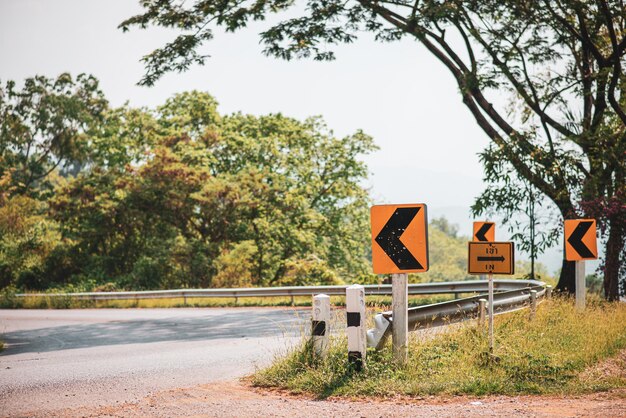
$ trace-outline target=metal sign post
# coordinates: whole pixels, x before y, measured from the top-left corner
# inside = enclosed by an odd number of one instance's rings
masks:
[[[393,317],[392,328],[392,334],[393,356],[395,361],[400,364],[406,364],[408,355],[408,273],[392,274],[392,313]]]
[[[494,295],[493,274],[489,272],[488,279],[489,280],[488,287],[488,292],[489,314],[489,349],[490,353],[493,353],[494,347]]]
[[[585,271],[585,260],[576,260],[575,263],[575,300],[576,308],[581,311],[585,309],[586,305],[586,294]]]

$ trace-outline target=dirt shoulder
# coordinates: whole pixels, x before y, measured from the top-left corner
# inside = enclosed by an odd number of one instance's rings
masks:
[[[416,399],[401,398],[380,400],[376,399],[358,400],[333,399],[319,400],[277,392],[270,392],[257,389],[240,382],[222,382],[181,389],[159,392],[139,400],[113,406],[59,410],[52,415],[67,417],[143,417],[148,416],[163,417],[186,416],[227,417],[309,417],[313,416],[354,417],[494,417],[499,416],[536,417],[626,417],[626,389],[573,397],[539,396],[528,396],[508,397],[500,396],[479,398],[463,396],[455,397],[428,397]]]

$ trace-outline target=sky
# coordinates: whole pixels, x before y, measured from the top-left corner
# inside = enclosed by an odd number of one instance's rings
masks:
[[[278,112],[300,119],[320,114],[338,137],[361,129],[373,137],[380,150],[365,158],[371,172],[367,185],[376,203],[427,203],[430,218],[443,215],[459,225],[461,234],[471,235],[472,220],[468,208],[482,189],[482,169],[477,155],[488,145],[488,140],[463,104],[454,79],[438,61],[416,41],[408,39],[393,43],[376,43],[367,34],[353,44],[336,48],[337,61],[317,62],[311,60],[283,61],[263,55],[258,33],[267,28],[269,23],[256,23],[235,34],[217,33],[203,50],[211,56],[204,66],[197,66],[185,73],[167,75],[152,88],[136,86],[145,70],[139,60],[142,56],[172,39],[174,32],[156,28],[123,32],[116,27],[122,20],[142,11],[135,0],[0,0],[0,81],[21,80],[38,74],[54,77],[63,72],[90,73],[100,79],[102,88],[112,105],[117,106],[127,101],[134,106],[155,107],[177,92],[195,89],[209,92],[218,100],[220,113],[240,112],[258,115]],[[547,263],[551,271],[561,266],[557,259]],[[495,239],[505,239],[508,235],[502,227]]]

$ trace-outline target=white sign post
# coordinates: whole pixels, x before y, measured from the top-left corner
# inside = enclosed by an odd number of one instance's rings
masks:
[[[488,287],[488,292],[489,314],[489,349],[490,353],[493,353],[494,347],[494,291],[493,278],[493,274],[489,273],[488,278],[489,282]]]
[[[347,287],[346,292],[347,327],[348,347],[348,358],[350,363],[354,366],[355,370],[360,371],[365,365],[367,341],[367,333],[365,321],[365,294],[363,285],[354,285]]]
[[[581,311],[585,310],[586,304],[586,294],[585,271],[585,260],[576,260],[575,263],[575,294],[576,308]]]
[[[406,364],[408,355],[408,274],[404,273],[392,275],[392,315],[393,320],[392,325],[392,336],[393,356],[395,361],[400,364]]]

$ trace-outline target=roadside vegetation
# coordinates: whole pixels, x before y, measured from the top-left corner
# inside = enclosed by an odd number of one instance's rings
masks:
[[[347,277],[369,280],[368,192],[361,187],[369,172],[362,158],[376,149],[371,137],[360,131],[337,138],[318,116],[301,121],[279,114],[256,116],[239,113],[219,114],[217,102],[209,93],[194,91],[176,94],[157,108],[111,107],[94,76],[61,74],[57,79],[40,76],[27,79],[21,84],[9,81],[0,85],[0,289],[10,287],[22,290],[118,290],[340,284]]]
[[[205,92],[193,91],[176,94],[155,108],[111,107],[94,76],[61,74],[56,78],[32,77],[20,85],[10,80],[0,86],[0,290],[6,294],[35,291],[60,293],[101,291],[377,283],[385,279],[370,273],[369,194],[362,186],[369,172],[362,158],[377,149],[371,137],[360,131],[339,139],[317,116],[301,121],[278,114],[258,116],[219,113],[217,100]],[[466,272],[466,237],[458,236],[458,227],[443,218],[431,219],[429,234],[431,267],[428,273],[410,276],[411,283],[472,279]],[[4,296],[3,306],[75,307],[84,304],[62,300],[8,301]],[[539,266],[535,270],[542,280],[548,275]],[[176,306],[175,300],[150,304]],[[195,301],[203,307],[213,302]]]
[[[348,366],[345,337],[333,337],[329,356],[325,360],[314,359],[307,341],[283,357],[277,358],[271,366],[255,373],[251,378],[252,384],[259,387],[280,389],[325,398],[331,396],[372,396],[377,397],[469,394],[474,395],[505,394],[574,394],[626,387],[626,356],[620,356],[608,361],[626,347],[626,304],[605,302],[597,297],[591,297],[584,313],[576,312],[572,299],[556,298],[539,305],[535,319],[530,322],[528,309],[495,317],[496,342],[493,356],[489,355],[486,329],[479,329],[474,320],[441,333],[411,332],[409,359],[405,368],[393,364],[389,343],[381,352],[369,351],[365,371],[357,373]]]

